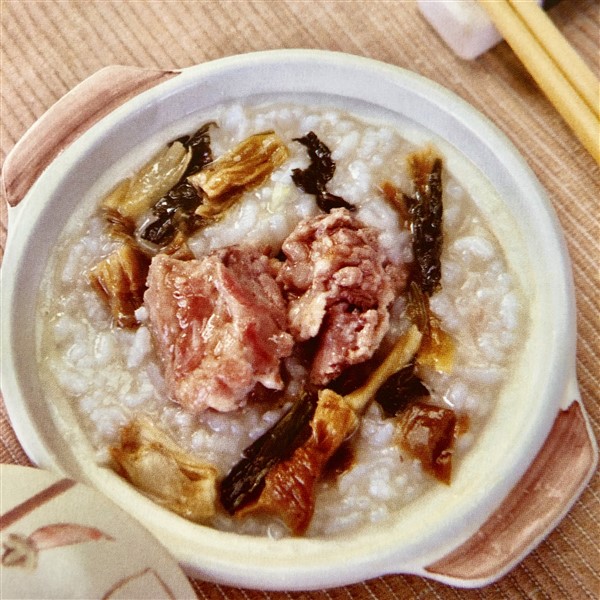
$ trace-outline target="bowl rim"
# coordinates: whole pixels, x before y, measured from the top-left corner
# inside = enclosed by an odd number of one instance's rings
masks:
[[[322,85],[324,71],[348,74],[384,83],[389,89],[410,90],[415,97],[407,103],[426,100],[432,105],[441,108],[464,127],[449,142],[455,144],[481,142],[481,155],[475,158],[481,168],[502,158],[503,171],[497,184],[510,187],[513,183],[506,178],[520,178],[519,186],[537,202],[542,230],[551,244],[557,262],[553,289],[557,295],[555,302],[561,314],[555,325],[553,339],[562,341],[561,361],[555,358],[556,370],[546,388],[554,387],[550,410],[537,421],[532,438],[522,447],[522,454],[533,458],[542,445],[564,400],[562,392],[574,382],[575,338],[575,304],[568,252],[556,215],[536,177],[505,134],[468,103],[439,84],[411,71],[368,58],[330,51],[297,49],[264,51],[227,57],[182,69],[178,75],[134,97],[99,121],[63,152],[43,173],[18,206],[9,209],[8,237],[2,271],[2,347],[8,349],[24,343],[18,332],[19,322],[14,303],[23,289],[23,273],[32,227],[22,216],[36,202],[37,194],[49,196],[63,181],[58,171],[71,165],[103,141],[114,127],[131,119],[132,114],[152,111],[153,107],[218,76],[238,76],[250,69],[264,74],[276,68],[296,75],[297,81],[284,80],[292,93],[308,85]],[[424,565],[471,535],[522,476],[529,463],[521,461],[510,475],[495,486],[496,499],[479,499],[478,510],[465,513],[444,532],[444,538],[413,545],[400,552],[389,545],[383,551],[372,548],[376,559],[364,562],[366,537],[350,553],[340,540],[246,540],[240,544],[239,536],[194,525],[210,548],[222,549],[235,539],[238,557],[246,560],[240,569],[232,569],[231,559],[213,556],[209,564],[199,564],[195,555],[197,548],[181,549],[179,541],[191,524],[173,515],[168,515],[115,480],[101,468],[92,475],[81,473],[76,460],[66,460],[48,431],[42,431],[31,401],[23,401],[23,375],[16,351],[2,352],[2,388],[9,417],[27,454],[38,464],[72,476],[74,471],[105,491],[102,486],[118,487],[121,501],[131,502],[144,510],[146,523],[155,517],[165,521],[150,527],[193,575],[229,584],[266,589],[307,589],[307,579],[313,589],[349,583],[390,572],[421,573]],[[278,559],[265,566],[260,552],[253,552],[253,546],[260,545]],[[323,549],[326,545],[328,555],[339,553],[323,573]],[[311,76],[315,69],[320,69],[317,84]],[[374,536],[371,546],[379,541],[382,536]],[[289,573],[290,560],[294,566],[294,574]],[[374,94],[366,87],[364,96]],[[224,92],[216,89],[215,98]]]

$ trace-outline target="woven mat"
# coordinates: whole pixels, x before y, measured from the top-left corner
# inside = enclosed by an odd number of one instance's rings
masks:
[[[367,56],[411,69],[446,86],[491,118],[518,147],[548,192],[564,228],[572,259],[578,306],[578,375],[583,399],[597,436],[600,423],[599,373],[598,266],[600,171],[542,94],[506,44],[501,44],[475,61],[461,61],[450,52],[423,19],[412,1],[276,0],[252,1],[31,1],[1,1],[1,96],[1,145],[2,161],[22,134],[49,106],[76,84],[105,65],[121,64],[168,69],[183,67],[232,54],[275,48],[322,48]],[[598,479],[597,475],[559,526],[520,565],[498,582],[480,590],[458,590],[414,576],[388,576],[338,589],[305,593],[268,593],[224,587],[201,581],[192,582],[199,598],[268,599],[291,598],[301,599],[478,598],[599,598],[600,592]],[[597,0],[569,0],[552,9],[552,18],[597,74],[598,70],[599,17]],[[27,464],[28,460],[15,437],[2,404],[0,411],[0,462]],[[0,247],[4,247],[6,232],[6,208],[2,201]]]

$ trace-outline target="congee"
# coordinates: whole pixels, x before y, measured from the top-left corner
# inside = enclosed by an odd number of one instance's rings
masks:
[[[399,126],[333,108],[287,103],[221,106],[154,148],[141,148],[125,170],[72,216],[49,262],[38,302],[39,362],[47,398],[67,397],[101,465],[109,467],[155,501],[186,518],[220,529],[251,535],[331,536],[387,520],[434,486],[452,486],[453,474],[482,431],[522,346],[527,326],[527,306],[523,291],[476,193],[449,168],[452,149],[423,134],[417,142]]]

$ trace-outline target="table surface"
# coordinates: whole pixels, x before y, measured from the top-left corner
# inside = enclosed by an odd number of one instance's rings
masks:
[[[1,5],[1,162],[28,127],[68,90],[105,65],[119,64],[166,69],[180,68],[237,53],[278,48],[320,48],[366,56],[410,69],[451,89],[491,119],[515,144],[547,191],[564,230],[572,261],[578,309],[577,371],[582,397],[597,438],[600,418],[598,355],[599,324],[598,313],[599,168],[560,118],[505,42],[473,61],[460,60],[444,44],[421,15],[413,1],[294,0],[116,1],[36,1],[2,0]],[[306,599],[387,598],[598,598],[600,594],[598,474],[563,521],[523,562],[498,582],[479,590],[459,590],[414,576],[393,575],[334,590],[299,593],[270,593],[230,588],[201,581],[192,581],[199,598],[301,598]],[[553,8],[550,16],[597,74],[599,70],[599,12],[596,0],[569,0]],[[14,434],[2,403],[0,407],[0,462],[29,464]],[[0,202],[0,256],[6,240],[6,205]]]

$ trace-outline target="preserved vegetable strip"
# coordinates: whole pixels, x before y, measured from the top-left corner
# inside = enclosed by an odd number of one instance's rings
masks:
[[[358,416],[345,402],[343,397],[330,390],[326,389],[320,392],[317,407],[310,425],[310,436],[306,442],[296,449],[289,459],[278,462],[266,473],[264,488],[257,500],[245,506],[240,510],[239,515],[264,512],[280,516],[294,535],[301,535],[306,531],[314,511],[315,486],[329,460],[337,450],[358,425]]]
[[[186,518],[198,522],[204,521],[215,514],[217,498],[217,470],[213,465],[201,462],[185,452],[170,438],[147,420],[139,418],[120,430],[120,444],[110,449],[111,455],[116,464],[119,473],[156,502]]]
[[[455,344],[453,338],[443,329],[439,320],[433,313],[429,306],[429,300],[414,280],[409,287],[407,313],[412,322],[416,324],[424,336],[416,358],[418,365],[428,366],[438,371],[450,373],[454,365]]]
[[[269,131],[253,135],[243,141],[231,150],[188,178],[190,182],[202,196],[203,202],[196,210],[197,214],[204,217],[212,217],[227,209],[245,192],[263,183],[276,168],[283,164],[289,155],[288,149],[274,132]]]
[[[430,295],[439,289],[441,276],[441,264],[440,260],[443,242],[442,221],[443,212],[442,195],[442,160],[430,148],[423,151],[415,152],[408,157],[409,169],[412,177],[414,188],[413,195],[406,198],[413,237],[413,248],[417,270],[416,277],[419,285],[425,294]]]
[[[328,147],[311,131],[305,136],[293,139],[306,147],[311,161],[310,165],[305,169],[296,168],[292,172],[292,180],[301,190],[309,194],[315,195],[317,204],[322,211],[328,212],[335,208],[345,208],[352,211],[356,208],[341,197],[329,193],[326,188],[326,184],[331,180],[335,171],[335,164],[331,157],[331,153]]]
[[[387,416],[391,417],[399,414],[415,399],[427,398],[431,395],[429,391],[415,373],[415,363],[413,359],[409,364],[392,375],[384,382],[375,395],[375,399],[382,408]]]
[[[264,486],[264,479],[271,468],[279,462],[286,459],[306,438],[308,425],[315,411],[317,398],[316,394],[304,392],[288,412],[271,428],[244,451],[244,458],[237,463],[221,483],[220,494],[220,499],[223,506],[229,513],[233,514],[257,496]]]
[[[213,121],[203,124],[193,135],[183,137],[177,140],[187,148],[191,149],[191,158],[187,168],[183,176],[184,179],[197,172],[213,161],[213,156],[211,146],[211,141],[209,133],[210,128],[218,125]]]
[[[456,415],[452,409],[432,405],[425,402],[430,397],[430,393],[415,372],[415,359],[405,367],[389,377],[378,390],[375,397],[388,417],[396,417],[397,443],[406,453],[420,461],[425,471],[443,483],[450,484],[452,470],[452,451],[455,437],[458,433]]]
[[[407,196],[400,191],[394,184],[389,181],[384,181],[380,187],[382,193],[385,200],[394,208],[398,215],[400,226],[407,228],[410,226],[410,217],[407,202]]]
[[[178,232],[182,233],[186,238],[204,223],[203,219],[193,214],[201,202],[201,198],[196,190],[187,178],[196,173],[213,161],[209,130],[211,126],[215,126],[215,122],[208,122],[192,135],[176,140],[191,151],[191,157],[186,169],[180,181],[164,196],[155,204],[152,210],[153,219],[143,226],[140,237],[145,240],[158,245],[165,246],[173,241]]]
[[[148,242],[165,247],[174,240],[178,233],[182,233],[186,239],[206,221],[194,214],[200,204],[201,199],[191,184],[186,180],[178,184],[165,196],[158,201],[153,210],[154,219],[143,226],[140,237]]]
[[[418,402],[417,401],[400,414],[397,425],[399,433],[398,440],[401,447],[411,455],[419,460],[426,471],[445,484],[450,484],[452,468],[452,450],[455,434],[456,416],[453,410]]]
[[[124,244],[91,269],[89,275],[90,283],[110,309],[114,320],[118,326],[132,328],[138,324],[134,313],[142,304],[150,262],[149,258],[138,249],[128,244]]]
[[[409,224],[412,232],[412,246],[415,263],[408,293],[407,316],[419,329],[424,336],[417,357],[417,363],[422,366],[428,366],[438,371],[451,372],[454,362],[455,344],[451,336],[444,330],[438,318],[431,311],[429,305],[429,297],[441,288],[441,255],[443,247],[442,161],[431,147],[409,154],[407,159],[414,188],[413,197],[401,193],[392,183],[386,181],[381,184],[381,190],[386,201],[395,208],[401,224]]]
[[[382,384],[392,375],[405,366],[413,357],[417,351],[420,345],[422,337],[416,326],[412,325],[396,342],[392,350],[383,362],[371,375],[365,384],[358,389],[344,396],[345,401],[357,412],[362,412],[374,396]]]
[[[192,154],[184,145],[177,141],[160,151],[141,169],[132,177],[124,180],[103,200],[102,205],[105,210],[117,211],[121,216],[135,221],[143,216],[145,212],[151,209],[156,202],[166,194],[178,183],[188,167]]]

